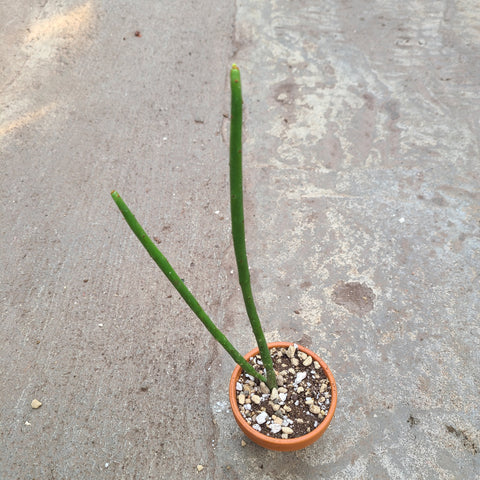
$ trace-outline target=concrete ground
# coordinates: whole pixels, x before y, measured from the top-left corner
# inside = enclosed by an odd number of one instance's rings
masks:
[[[195,1],[21,0],[0,4],[0,156],[1,237],[0,308],[0,476],[1,480],[160,479],[468,479],[478,478],[480,467],[480,324],[479,320],[480,186],[480,7],[477,1],[314,0],[226,1]],[[116,187],[212,317],[242,353],[254,346],[239,292],[229,226],[228,175],[228,69],[233,61],[241,66],[245,104],[245,172],[247,243],[257,304],[269,340],[294,340],[317,351],[331,367],[340,390],[336,417],[323,437],[313,447],[294,453],[273,453],[247,442],[228,411],[227,383],[234,365],[178,297],[128,229],[108,194]],[[32,399],[42,401],[41,408],[31,409]]]

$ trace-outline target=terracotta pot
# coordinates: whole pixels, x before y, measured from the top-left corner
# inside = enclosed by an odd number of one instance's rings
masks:
[[[295,451],[307,447],[319,439],[327,429],[334,415],[337,401],[337,390],[335,380],[329,368],[318,355],[304,347],[297,345],[299,351],[304,352],[309,355],[320,364],[331,385],[331,401],[328,413],[319,426],[307,434],[301,437],[289,439],[280,439],[267,436],[253,429],[244,419],[237,405],[237,398],[236,385],[241,373],[241,367],[237,365],[232,374],[229,386],[229,395],[231,407],[236,421],[239,426],[246,436],[255,443],[267,449],[278,451]],[[294,343],[291,342],[274,342],[268,344],[269,349],[274,348],[287,348]],[[252,357],[259,353],[259,349],[255,348],[244,356],[247,361]]]

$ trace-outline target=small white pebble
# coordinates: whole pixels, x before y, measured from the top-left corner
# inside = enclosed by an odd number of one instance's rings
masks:
[[[285,402],[287,398],[287,394],[285,393],[279,393],[279,397],[282,402]]]
[[[294,383],[298,385],[298,384],[306,378],[306,372],[298,372],[295,379]]]
[[[237,382],[236,385],[236,390],[238,391],[242,391],[242,386],[240,382]]]
[[[272,433],[279,433],[281,430],[282,429],[281,424],[278,424],[274,423],[270,425],[270,429]]]
[[[268,415],[266,411],[264,411],[259,414],[258,414],[256,418],[256,422],[260,425],[264,424],[266,421],[268,417]]]
[[[257,431],[261,432],[261,428],[260,425],[256,424],[255,424],[251,427],[253,428]]]

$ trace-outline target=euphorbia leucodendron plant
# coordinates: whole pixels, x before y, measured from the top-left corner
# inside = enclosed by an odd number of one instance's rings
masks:
[[[230,186],[232,234],[240,284],[247,312],[257,343],[265,370],[266,377],[255,370],[233,346],[221,331],[215,325],[186,286],[165,257],[149,237],[118,193],[114,190],[111,195],[130,227],[152,258],[188,305],[214,337],[225,349],[237,364],[247,373],[266,383],[269,388],[277,387],[276,378],[267,344],[255,306],[251,287],[249,270],[246,252],[244,222],[242,172],[242,98],[239,68],[233,64],[230,74],[231,88],[230,162]]]

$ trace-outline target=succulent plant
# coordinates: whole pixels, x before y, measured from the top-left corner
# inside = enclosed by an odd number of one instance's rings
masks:
[[[240,72],[235,63],[230,70],[231,96],[230,155],[230,190],[232,233],[239,280],[248,317],[257,342],[265,372],[264,376],[252,367],[233,346],[223,333],[218,329],[168,261],[143,229],[117,191],[113,191],[111,195],[127,223],[147,251],[187,304],[217,341],[221,344],[237,364],[247,373],[264,382],[271,389],[277,386],[275,374],[272,361],[255,305],[251,285],[246,249],[244,223],[243,194],[242,167],[242,115],[243,107]]]

